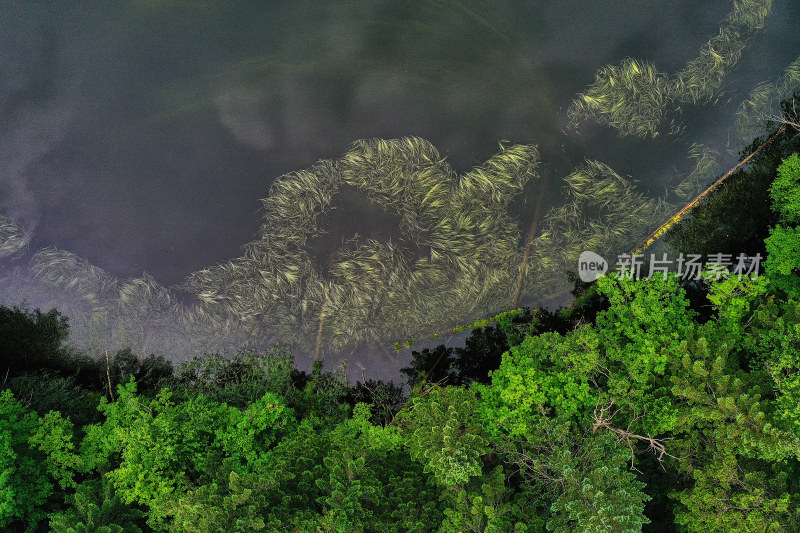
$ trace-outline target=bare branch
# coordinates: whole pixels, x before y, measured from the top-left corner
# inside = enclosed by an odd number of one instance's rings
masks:
[[[607,429],[618,436],[618,441],[623,442],[627,445],[631,452],[631,469],[638,471],[634,466],[634,462],[636,449],[635,442],[640,441],[648,444],[647,451],[652,451],[657,455],[656,459],[664,470],[663,461],[665,456],[675,459],[679,459],[666,451],[665,441],[673,439],[657,439],[650,436],[645,436],[634,433],[630,431],[631,426],[639,417],[635,415],[627,429],[621,429],[613,426],[613,417],[619,412],[619,408],[612,412],[610,412],[615,403],[612,401],[605,405],[601,406],[598,398],[598,403],[595,408],[593,414],[594,423],[592,429],[594,434],[601,428]]]

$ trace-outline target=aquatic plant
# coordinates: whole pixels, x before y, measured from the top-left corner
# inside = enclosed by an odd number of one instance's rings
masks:
[[[394,336],[407,336],[421,328],[462,320],[508,299],[519,254],[519,230],[507,214],[507,204],[535,174],[539,153],[534,146],[502,146],[498,153],[482,165],[458,177],[431,144],[423,139],[411,137],[391,140],[374,139],[356,141],[340,160],[319,162],[309,170],[287,174],[277,180],[263,202],[265,215],[258,239],[247,246],[244,256],[192,275],[183,286],[195,294],[205,314],[238,317],[285,342],[299,343],[319,355],[322,346],[332,350]],[[324,277],[320,265],[314,264],[305,246],[310,239],[323,234],[318,217],[332,208],[338,191],[345,185],[363,192],[375,205],[399,215],[402,239],[430,252],[416,259],[404,244],[352,238],[339,247]]]
[[[620,136],[634,135],[645,138],[657,136],[659,127],[666,112],[679,110],[682,105],[688,104],[695,105],[709,102],[715,98],[727,73],[737,64],[749,39],[764,26],[771,9],[772,0],[734,0],[731,11],[723,22],[718,33],[710,38],[701,48],[698,56],[672,77],[658,71],[654,64],[650,62],[627,58],[617,66],[609,65],[599,70],[594,81],[585,92],[578,95],[567,112],[571,127],[576,127],[584,120],[591,120],[616,129]],[[670,128],[670,133],[680,132],[681,128],[673,122]]]
[[[668,102],[672,95],[668,76],[657,71],[654,64],[626,57],[618,66],[611,65],[601,68],[596,75],[596,79],[586,92],[579,94],[568,111],[568,117],[572,126],[577,126],[580,121],[590,119],[618,130],[620,136],[635,135],[641,137],[654,137],[658,135],[657,129],[663,118]]]
[[[736,165],[717,179],[690,202],[684,206],[676,213],[675,213],[642,241],[630,253],[630,255],[639,254],[651,245],[682,219],[682,217],[700,203],[700,201],[746,164],[762,150],[786,132],[789,126],[785,126],[776,132]]]
[[[102,269],[93,265],[86,260],[72,253],[52,247],[48,247],[34,254],[29,268],[34,281],[44,289],[40,295],[49,306],[55,307],[71,318],[71,327],[90,349],[99,349],[109,338],[117,291],[117,280]]]
[[[719,166],[717,159],[718,155],[717,151],[708,148],[699,143],[692,143],[689,148],[689,158],[695,160],[695,167],[686,178],[673,188],[672,193],[676,196],[678,201],[685,201],[692,197],[702,190],[706,183],[709,183],[717,174]]]
[[[605,164],[595,161],[587,161],[565,178],[564,203],[550,210],[546,217],[542,233],[533,240],[530,265],[525,273],[525,292],[539,297],[555,293],[569,287],[565,271],[574,269],[580,254],[586,249],[608,258],[614,257],[625,250],[631,240],[644,237],[654,221],[663,220],[669,216],[670,207],[664,200],[647,198],[637,191],[632,183],[620,176]]]
[[[680,71],[675,76],[672,82],[674,98],[679,103],[701,104],[709,102],[714,99],[728,71],[737,64],[748,41],[757,31],[763,28],[772,6],[772,0],[734,0],[732,9],[721,26],[719,32],[708,40],[701,48],[699,56],[691,61]]]
[[[780,101],[791,97],[792,93],[800,88],[800,56],[784,69],[783,74],[779,79],[771,82],[766,81],[758,84],[748,95],[739,108],[736,115],[736,123],[741,139],[745,140],[753,138],[766,122],[774,118],[773,115],[778,112]]]
[[[0,259],[9,258],[13,257],[23,252],[27,247],[29,238],[27,234],[23,229],[12,223],[10,219],[4,216],[0,216]]]
[[[37,280],[53,287],[57,287],[73,294],[88,304],[94,313],[105,314],[108,310],[107,302],[113,299],[117,289],[117,280],[102,269],[93,265],[86,260],[70,252],[48,247],[35,254],[32,260],[31,270]]]

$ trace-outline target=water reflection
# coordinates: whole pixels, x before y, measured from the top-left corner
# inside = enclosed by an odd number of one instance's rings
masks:
[[[603,10],[593,3],[557,8],[550,3],[378,2],[242,4],[236,13],[220,3],[128,2],[101,7],[87,20],[73,4],[48,15],[19,2],[6,10],[5,26],[46,26],[45,37],[10,55],[22,59],[3,91],[3,113],[9,117],[0,145],[5,157],[2,210],[13,218],[0,224],[0,257],[18,258],[28,240],[35,255],[2,279],[4,300],[57,306],[72,315],[75,334],[98,350],[109,342],[179,356],[247,344],[290,343],[319,358],[364,345],[430,335],[456,323],[543,298],[567,287],[565,272],[585,248],[610,256],[636,243],[712,178],[730,156],[707,126],[731,106],[738,110],[736,135],[747,140],[779,100],[800,84],[796,60],[776,80],[752,84],[746,97],[723,99],[724,81],[769,18],[769,0],[738,0],[709,10],[696,29],[681,27],[681,40],[647,32],[656,19],[679,26],[700,8],[635,2]],[[263,195],[264,177],[278,176],[264,202],[261,228],[253,220],[254,200]],[[151,277],[131,270],[157,246],[182,252],[146,260]],[[101,201],[88,201],[98,183],[119,181]],[[79,220],[80,235],[65,234],[68,219]],[[55,21],[72,33],[71,40],[59,37]],[[251,206],[224,219],[232,205]],[[619,28],[608,17],[630,16]],[[517,144],[497,142],[509,137],[523,141]],[[391,141],[352,141],[384,137]],[[87,42],[95,47],[86,59]]]

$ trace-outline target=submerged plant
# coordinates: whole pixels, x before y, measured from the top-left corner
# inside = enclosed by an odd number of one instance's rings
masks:
[[[734,0],[732,9],[721,26],[719,32],[703,45],[699,56],[688,63],[684,69],[677,73],[673,81],[676,102],[695,104],[710,102],[715,96],[729,70],[737,64],[749,38],[764,26],[772,6],[772,0]]]
[[[11,220],[4,216],[0,216],[0,259],[13,257],[21,253],[27,248],[29,237],[25,231],[17,225],[13,224]]]
[[[567,112],[571,123],[574,127],[582,120],[590,119],[618,130],[620,136],[635,135],[641,137],[654,137],[658,135],[657,129],[663,118],[671,93],[668,75],[658,72],[653,63],[627,58],[617,66],[609,65],[599,70],[593,83],[585,93],[580,93]]]
[[[301,343],[319,354],[321,345],[331,349],[384,339],[388,336],[406,336],[437,324],[447,324],[485,311],[509,293],[519,253],[519,231],[506,212],[508,203],[535,174],[539,152],[532,146],[501,147],[500,152],[480,167],[458,177],[430,143],[422,139],[410,137],[398,140],[358,140],[340,160],[320,162],[309,170],[289,174],[276,181],[264,203],[264,223],[257,240],[249,244],[243,257],[192,275],[184,286],[196,294],[203,312],[240,317],[246,322],[257,322],[259,329],[285,340]],[[307,242],[325,231],[319,225],[319,216],[332,208],[337,193],[342,186],[354,187],[383,209],[399,214],[402,238],[430,252],[416,259],[402,243],[349,239],[337,251],[325,277],[306,249]]]
[[[568,113],[571,126],[576,128],[580,122],[587,119],[616,129],[620,136],[656,137],[664,115],[669,111],[679,110],[680,106],[687,104],[695,105],[710,102],[718,95],[724,77],[738,62],[749,39],[764,26],[771,9],[772,0],[734,0],[731,11],[723,22],[718,33],[710,38],[701,48],[698,57],[688,62],[686,66],[672,77],[658,71],[653,63],[627,58],[618,66],[609,65],[600,69],[593,84],[573,102]],[[677,132],[682,129],[673,123],[669,132]]]
[[[784,69],[782,76],[776,81],[759,83],[748,95],[738,109],[736,119],[738,130],[742,139],[749,139],[755,136],[757,131],[762,128],[764,124],[773,118],[773,114],[778,111],[780,101],[789,98],[800,86],[800,56]]]
[[[667,219],[670,211],[669,205],[664,200],[648,199],[636,191],[632,183],[620,176],[605,164],[595,161],[587,161],[565,179],[565,204],[552,209],[546,217],[542,233],[533,240],[533,250],[529,268],[525,273],[525,285],[527,294],[546,295],[568,286],[566,271],[574,268],[581,253],[588,250],[609,258],[624,251],[631,241],[645,236],[654,221]]]
[[[719,169],[719,165],[717,159],[718,153],[714,150],[697,143],[693,143],[689,149],[689,158],[695,160],[695,166],[691,173],[674,188],[672,192],[676,196],[678,201],[687,201],[701,191],[707,183],[711,182],[717,174]]]

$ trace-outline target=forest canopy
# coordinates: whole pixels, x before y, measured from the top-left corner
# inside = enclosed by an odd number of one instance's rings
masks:
[[[319,361],[307,372],[295,370],[291,354],[280,347],[264,353],[245,352],[234,358],[199,357],[176,367],[159,357],[138,358],[128,350],[96,359],[64,346],[69,325],[58,313],[0,308],[0,332],[5,374],[0,395],[0,526],[11,531],[419,531],[796,531],[800,524],[800,162],[796,153],[775,160],[765,185],[777,221],[766,236],[764,273],[747,276],[708,276],[692,287],[672,275],[642,279],[607,274],[586,288],[574,306],[554,314],[537,308],[473,331],[464,348],[418,352],[406,372],[410,387],[369,380],[350,385],[342,369],[325,370]],[[768,172],[768,157],[754,168]]]

